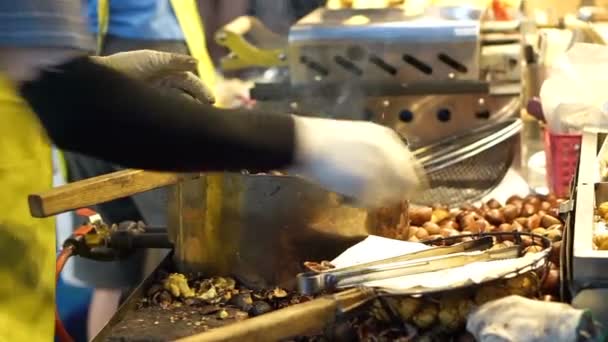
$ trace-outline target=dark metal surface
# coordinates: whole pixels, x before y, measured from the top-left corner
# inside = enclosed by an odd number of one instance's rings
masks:
[[[345,203],[343,197],[295,177],[254,174],[227,173],[207,176],[198,180],[182,183],[176,187],[175,199],[171,201],[169,226],[175,247],[175,260],[180,270],[185,272],[196,271],[211,275],[232,276],[251,289],[258,289],[279,286],[286,289],[295,289],[294,274],[300,273],[302,262],[312,260],[330,260],[346,249],[371,234],[377,234],[381,226],[396,226],[405,212],[401,205],[379,211],[353,207]]]
[[[161,275],[174,270],[174,265],[170,253],[155,270],[129,295],[112,318],[94,339],[93,342],[112,342],[171,341],[204,332],[209,329],[224,326],[237,321],[235,313],[237,309],[229,307],[222,308],[228,312],[229,319],[219,319],[216,314],[217,306],[212,305],[195,307],[187,306],[164,308],[158,305],[142,306],[142,301],[146,296],[147,290],[163,276]]]
[[[120,339],[120,334],[117,334],[115,328],[124,321],[127,320],[134,315],[138,304],[141,299],[144,298],[146,291],[155,280],[157,275],[158,270],[170,268],[172,264],[172,254],[170,252],[160,264],[157,269],[152,272],[143,281],[127,298],[121,305],[118,310],[106,325],[93,340],[93,342],[110,341],[134,341],[136,340]],[[153,325],[154,321],[144,321],[140,328],[134,327],[132,333],[134,335],[138,333],[142,336],[146,336],[148,333],[148,328]]]
[[[469,80],[444,80],[440,81],[418,81],[400,84],[378,83],[368,82],[359,84],[355,83],[348,86],[360,89],[362,93],[368,96],[384,96],[427,95],[476,94],[487,94],[489,91],[489,82]],[[292,86],[288,83],[256,83],[250,91],[251,98],[262,101],[274,101],[288,99],[306,99],[312,96],[328,96],[328,94],[340,94],[345,87],[345,83],[334,83],[318,85],[300,85]]]

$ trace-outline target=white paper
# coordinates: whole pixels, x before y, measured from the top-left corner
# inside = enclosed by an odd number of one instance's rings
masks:
[[[581,132],[584,126],[599,127],[608,127],[608,95],[605,91],[605,86],[608,82],[608,47],[601,45],[577,43],[571,49],[557,57],[553,66],[549,71],[549,76],[542,85],[540,95],[544,114],[551,131],[558,133],[570,133]]]
[[[424,273],[360,284],[366,286],[380,288],[385,291],[395,293],[413,292],[447,288],[473,283],[477,284],[487,280],[500,278],[514,271],[535,263],[544,257],[545,253],[537,253],[514,259],[472,263],[464,266],[440,271]],[[339,268],[351,266],[365,262],[370,262],[430,248],[429,246],[423,244],[389,239],[376,236],[370,236],[364,240],[350,248],[333,260],[332,264]]]
[[[530,185],[526,181],[514,168],[510,168],[499,185],[488,194],[485,196],[478,202],[473,204],[478,205],[482,203],[487,203],[490,199],[494,199],[502,203],[506,203],[509,198],[514,195],[518,195],[524,197],[530,193]],[[544,151],[543,153],[542,160],[544,169]]]
[[[336,268],[346,267],[368,262],[375,261],[424,250],[430,248],[429,246],[419,243],[408,242],[370,235],[363,241],[349,248],[331,262]]]

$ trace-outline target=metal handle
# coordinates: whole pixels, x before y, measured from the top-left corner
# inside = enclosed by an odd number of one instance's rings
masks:
[[[298,283],[299,291],[306,294],[314,294],[324,290],[345,288],[363,284],[369,282],[405,276],[414,274],[432,272],[454,267],[462,266],[473,262],[495,260],[514,258],[519,255],[519,246],[513,246],[496,250],[492,250],[473,252],[464,252],[452,254],[445,256],[438,256],[422,259],[395,262],[387,264],[355,268],[345,272],[337,273],[317,273],[309,272],[298,275]]]
[[[359,269],[375,266],[379,266],[394,263],[426,258],[442,256],[459,252],[484,250],[490,248],[493,244],[493,238],[488,236],[473,240],[467,241],[448,246],[430,248],[420,251],[406,254],[395,257],[369,262],[333,270],[328,270],[320,273],[329,273],[338,274],[345,273]]]
[[[253,67],[266,67],[283,66],[287,64],[287,60],[285,51],[286,39],[267,29],[256,17],[243,16],[237,18],[218,31],[215,35],[215,39],[218,44],[225,47],[231,51],[229,55],[221,59],[221,67],[225,70],[235,70]],[[256,47],[242,37],[246,34],[252,36],[257,44],[265,48]]]
[[[435,257],[419,261],[400,262],[378,267],[373,267],[332,279],[335,283],[334,287],[339,289],[364,284],[369,282],[401,277],[416,274],[438,271],[461,266],[475,262],[513,258],[517,256],[519,252],[519,246],[514,246],[493,251],[477,252],[469,252],[457,253],[452,255]]]
[[[327,288],[334,286],[337,281],[342,278],[356,275],[371,269],[375,266],[391,265],[396,263],[446,255],[453,253],[468,251],[483,250],[491,247],[493,243],[492,237],[485,237],[474,240],[460,243],[446,247],[436,247],[421,251],[384,259],[323,272],[307,272],[298,274],[297,277],[298,288],[301,293],[310,294],[318,293]]]

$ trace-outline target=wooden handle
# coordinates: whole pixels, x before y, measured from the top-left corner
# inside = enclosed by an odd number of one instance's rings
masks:
[[[43,193],[29,195],[28,199],[30,212],[33,217],[41,218],[80,208],[105,202],[176,183],[183,179],[183,175],[172,173],[164,173],[140,170],[128,169],[108,174],[91,178],[57,187]]]
[[[335,320],[338,306],[337,301],[331,297],[322,297],[305,303],[299,304],[249,319],[234,324],[219,328],[178,340],[178,342],[214,342],[218,341],[231,342],[231,341],[238,342],[248,341],[253,342],[262,342],[279,341],[290,337],[318,331]]]
[[[280,341],[295,336],[318,332],[335,321],[337,315],[357,309],[370,300],[376,297],[375,293],[372,289],[354,288],[348,290],[318,298],[308,302],[292,306],[230,325],[178,340],[178,342],[215,342],[219,341],[230,342],[241,342],[245,341],[258,342]]]

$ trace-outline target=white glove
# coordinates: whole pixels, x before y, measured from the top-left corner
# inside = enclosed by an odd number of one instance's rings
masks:
[[[484,304],[468,316],[467,329],[479,342],[525,342],[550,341],[573,342],[577,341],[579,324],[584,317],[585,312],[574,308],[566,304],[561,303],[537,301],[518,296],[510,296]]]
[[[119,53],[103,57],[95,56],[90,58],[98,63],[112,68],[139,80],[144,81],[165,91],[177,94],[182,94],[186,93],[195,99],[204,103],[214,103],[214,98],[212,93],[193,72],[196,71],[197,63],[196,59],[187,55],[178,54],[149,50],[139,50]]]
[[[296,174],[315,182],[329,190],[355,199],[361,204],[368,207],[377,207],[397,203],[405,199],[412,190],[421,185],[424,178],[419,165],[401,138],[392,129],[368,122],[358,121],[335,120],[294,116],[295,121],[296,139],[295,165],[287,173]]]

